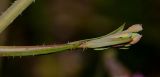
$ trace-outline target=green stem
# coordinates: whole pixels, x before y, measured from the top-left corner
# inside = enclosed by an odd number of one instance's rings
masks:
[[[16,17],[22,13],[34,0],[16,0],[5,12],[1,15],[0,20],[0,33],[5,29],[9,26],[8,25],[14,21]]]
[[[46,46],[48,45],[44,46],[0,46],[0,56],[23,56],[36,55],[47,54],[55,52],[58,52],[70,49],[74,49],[79,48],[79,47],[82,42],[77,42],[70,44],[71,43],[59,45],[50,45]]]

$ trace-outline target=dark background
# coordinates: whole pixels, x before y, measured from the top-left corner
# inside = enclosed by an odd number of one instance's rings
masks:
[[[123,50],[115,49],[112,54],[118,54],[115,56],[103,57],[106,52],[98,51],[93,51],[92,49],[82,50],[74,50],[66,52],[56,53],[45,55],[34,56],[22,57],[11,57],[1,58],[1,77],[121,77],[160,77],[160,60],[159,62],[160,54],[160,49],[159,45],[160,33],[160,0],[36,0],[33,4],[22,13],[0,36],[0,41],[1,45],[9,45],[13,46],[20,45],[31,45],[60,44],[67,43],[68,41],[72,41],[90,38],[99,36],[104,35],[112,31],[117,28],[126,21],[127,25],[126,28],[134,24],[142,24],[144,29],[141,33],[143,37],[140,42],[135,45],[131,46],[129,50]],[[5,11],[7,7],[9,7],[14,0],[0,0],[0,12]],[[109,68],[112,66],[117,67],[116,69],[121,71],[110,71],[114,68]],[[108,62],[114,64],[106,64]]]

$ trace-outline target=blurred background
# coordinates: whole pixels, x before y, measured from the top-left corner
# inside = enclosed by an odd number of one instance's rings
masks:
[[[126,28],[134,24],[143,24],[144,30],[142,31],[143,37],[140,42],[135,45],[131,46],[129,50],[111,49],[104,51],[93,51],[92,49],[88,49],[84,51],[80,49],[78,50],[69,50],[65,52],[56,53],[45,55],[34,56],[20,57],[10,57],[0,58],[0,77],[160,77],[160,60],[159,62],[160,54],[160,49],[159,44],[160,34],[160,0],[37,0],[28,8],[0,35],[0,45],[18,46],[23,45],[40,45],[61,44],[73,41],[84,39],[91,38],[99,36],[104,35],[114,30],[126,21],[127,25]],[[0,0],[0,13],[2,13],[12,4],[14,0]]]

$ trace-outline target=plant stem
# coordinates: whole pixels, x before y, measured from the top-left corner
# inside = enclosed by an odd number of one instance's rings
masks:
[[[34,0],[17,0],[0,16],[0,33],[8,27],[8,25],[14,21],[16,17],[22,13]]]
[[[47,54],[55,52],[58,52],[70,49],[74,49],[79,48],[79,45],[83,42],[78,41],[80,42],[71,43],[73,44],[67,43],[69,44],[56,45],[52,45],[38,46],[0,46],[0,56],[25,56],[34,55]]]

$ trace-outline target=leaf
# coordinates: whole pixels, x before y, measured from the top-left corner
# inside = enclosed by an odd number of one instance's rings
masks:
[[[106,35],[106,36],[111,35],[117,33],[122,32],[126,23],[123,23],[120,27]]]
[[[126,23],[123,23],[120,27],[115,30],[111,32],[106,35],[98,37],[96,38],[100,38],[104,37],[117,33],[122,32]]]
[[[120,27],[106,35],[95,38],[90,39],[80,40],[81,41],[87,41],[94,40],[108,36],[116,33],[122,32],[126,23],[123,23]],[[74,42],[73,41],[73,43],[74,43]]]

